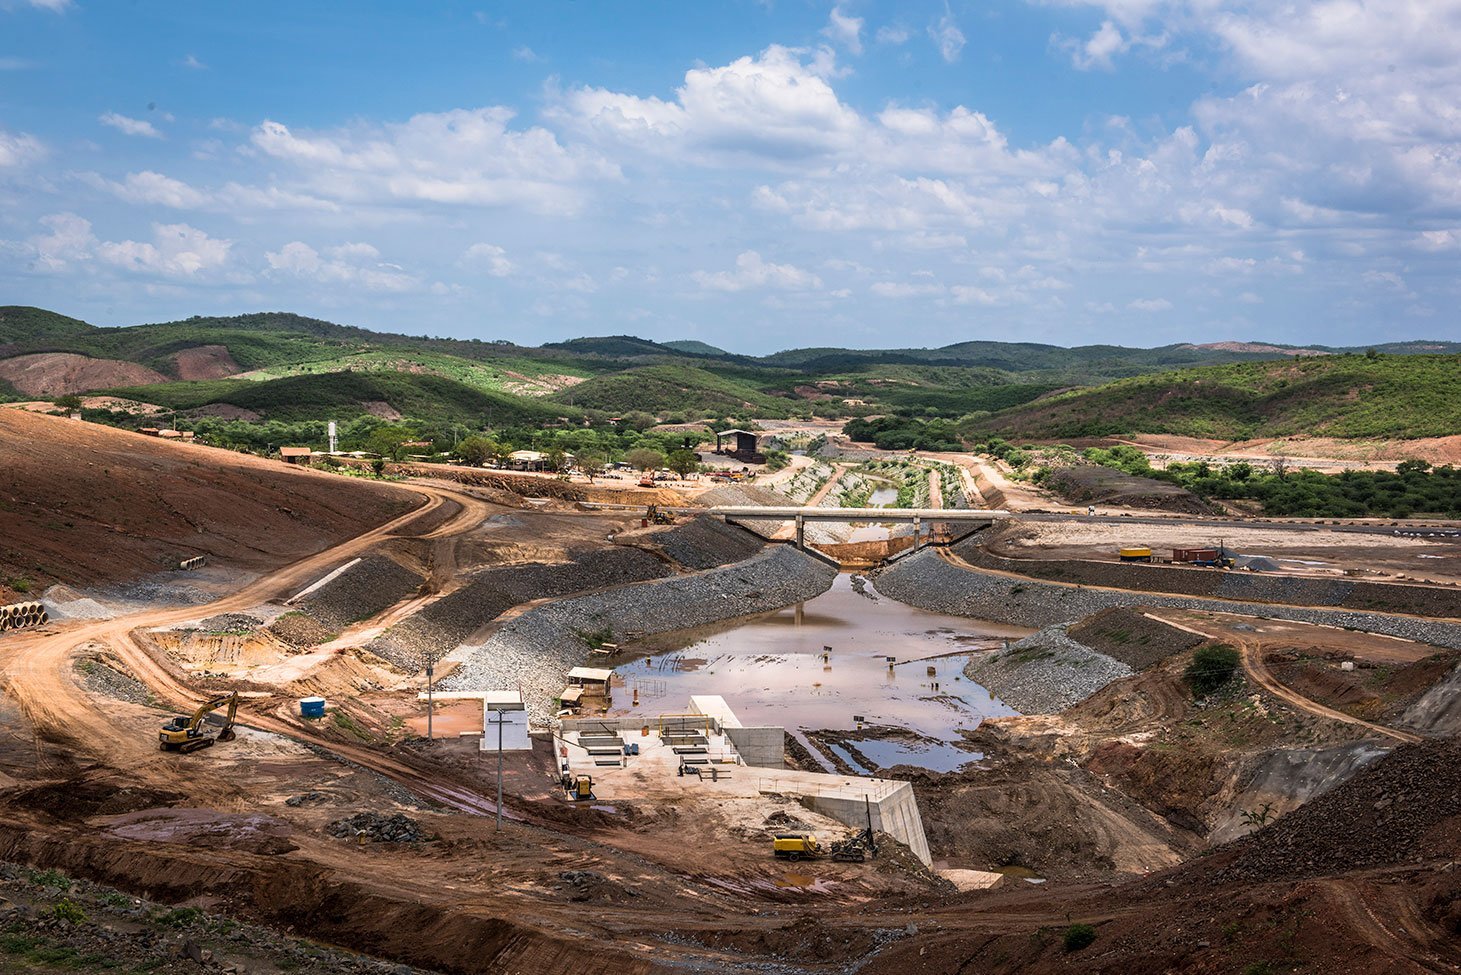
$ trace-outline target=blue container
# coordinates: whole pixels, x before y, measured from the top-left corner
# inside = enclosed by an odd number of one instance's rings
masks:
[[[300,700],[300,713],[303,718],[324,718],[326,700],[322,697],[308,697]]]
[[[636,756],[640,755],[640,747],[638,743],[632,743],[627,747],[629,747],[631,755]]]

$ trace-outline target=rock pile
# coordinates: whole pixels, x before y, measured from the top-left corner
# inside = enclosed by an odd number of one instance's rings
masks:
[[[586,595],[540,606],[507,623],[484,644],[471,650],[460,667],[440,684],[443,690],[486,690],[520,686],[529,709],[537,717],[551,716],[552,700],[563,687],[567,670],[585,664],[589,648],[582,634],[608,632],[621,642],[627,632],[653,634],[688,628],[755,613],[778,609],[826,592],[834,580],[838,570],[788,546],[778,545],[748,560],[719,569]]]
[[[665,554],[684,567],[694,570],[708,569],[747,559],[758,553],[764,546],[764,540],[754,533],[735,525],[725,523],[711,516],[700,516],[671,530],[656,534],[653,539]]]
[[[1159,621],[1148,618],[1137,609],[1115,608],[1097,613],[1069,629],[1068,635],[1079,643],[1124,663],[1136,670],[1143,670],[1162,660],[1205,642],[1203,637],[1169,626]]]
[[[224,613],[202,620],[197,627],[199,631],[210,634],[227,634],[248,633],[262,625],[263,621],[256,617],[241,613]]]
[[[374,616],[417,591],[425,580],[418,574],[383,556],[372,556],[366,558],[323,586],[299,601],[298,605],[327,628],[339,630],[351,623]]]
[[[926,610],[1041,628],[1055,622],[1073,622],[1112,607],[1165,607],[1206,610],[1319,624],[1390,635],[1451,649],[1461,649],[1461,624],[1402,616],[1389,616],[1336,609],[1323,609],[1085,588],[991,574],[950,564],[932,550],[901,559],[877,576],[874,584],[880,593]]]
[[[403,843],[414,843],[430,841],[433,837],[422,824],[398,812],[388,817],[378,813],[364,812],[330,823],[327,829],[328,834],[336,838],[357,839],[363,833],[371,842]]]
[[[983,686],[1006,703],[1025,714],[1053,713],[1074,705],[1114,681],[1134,673],[1128,665],[1091,649],[1070,638],[1064,625],[1050,627],[1014,643],[1006,650],[991,651],[974,656],[965,667],[965,676]]]
[[[1235,844],[1235,857],[1209,874],[1214,882],[1261,882],[1322,875],[1440,858],[1453,861],[1461,844],[1461,789],[1457,788],[1456,768],[1461,767],[1461,740],[1448,738],[1402,747],[1358,772],[1353,778],[1314,799],[1265,828]]]

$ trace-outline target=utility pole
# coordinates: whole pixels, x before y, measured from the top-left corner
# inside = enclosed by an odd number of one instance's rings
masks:
[[[503,719],[504,713],[500,708],[497,712],[498,740],[498,759],[497,782],[496,811],[496,829],[500,830],[502,819],[503,787]]]
[[[433,718],[434,706],[433,689],[434,663],[428,662],[426,666],[426,673],[428,684],[428,741],[433,740]]]

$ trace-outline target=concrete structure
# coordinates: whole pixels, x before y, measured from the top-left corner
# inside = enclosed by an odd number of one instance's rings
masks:
[[[690,698],[690,710],[694,713],[705,715],[716,723],[733,745],[743,764],[749,766],[767,768],[784,768],[785,748],[785,730],[779,727],[744,727],[720,695],[697,695]]]
[[[309,464],[311,460],[311,451],[309,447],[287,446],[281,446],[278,452],[281,460],[288,464]]]
[[[520,693],[516,691],[436,691],[431,695],[420,691],[417,700],[425,702],[432,696],[437,700],[480,700],[483,705],[483,728],[480,751],[497,751],[500,731],[503,751],[531,751],[532,745],[529,735],[528,713]]]
[[[848,508],[781,506],[721,506],[701,510],[729,521],[794,521],[796,530],[796,546],[805,550],[804,527],[807,521],[837,522],[910,523],[914,526],[914,550],[918,548],[922,523],[957,523],[975,526],[987,525],[1012,517],[1006,510],[885,508]]]
[[[765,463],[765,456],[758,451],[758,435],[751,431],[732,429],[715,433],[716,441],[715,453],[731,457],[746,463]],[[729,438],[730,444],[724,443]]]
[[[911,783],[901,781],[789,770],[779,760],[770,763],[772,733],[780,743],[783,729],[746,729],[721,696],[693,696],[688,711],[676,714],[562,719],[559,725],[560,760],[573,772],[593,775],[596,795],[602,800],[671,798],[689,791],[709,792],[724,800],[753,800],[770,796],[787,797],[856,831],[866,827],[870,816],[873,827],[902,843],[927,866],[932,861]],[[749,755],[741,751],[736,739],[739,734],[748,742]],[[623,755],[623,745],[638,746],[638,755]],[[751,756],[768,762],[763,766],[750,763]],[[686,747],[690,734],[698,741]]]

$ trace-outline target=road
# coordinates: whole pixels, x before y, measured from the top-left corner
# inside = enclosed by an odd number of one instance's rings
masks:
[[[490,513],[489,505],[468,495],[418,483],[408,490],[425,497],[424,506],[339,544],[265,575],[237,592],[202,606],[151,609],[107,620],[57,624],[32,632],[10,635],[0,646],[0,676],[6,693],[25,712],[41,736],[67,745],[71,753],[91,756],[118,769],[147,769],[149,775],[170,775],[165,763],[158,764],[156,742],[111,734],[97,704],[74,680],[72,661],[78,648],[96,643],[110,648],[132,674],[162,700],[183,709],[191,709],[206,698],[182,682],[140,644],[135,635],[138,629],[164,627],[222,613],[246,611],[268,601],[292,594],[334,567],[361,554],[448,504],[458,508],[440,526],[417,537],[449,540],[478,526]],[[463,812],[487,816],[496,811],[495,803],[470,791],[440,783],[410,767],[364,747],[311,738],[310,743],[395,781],[414,792]],[[300,726],[269,714],[249,714],[242,725],[295,738],[305,738]],[[188,790],[196,794],[199,783],[190,777]]]

